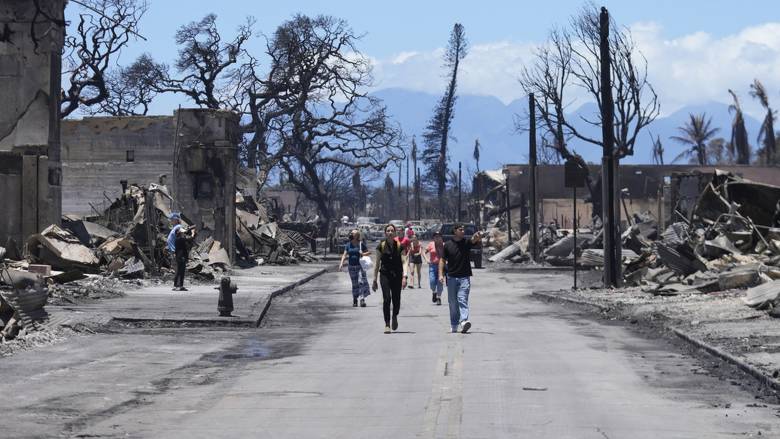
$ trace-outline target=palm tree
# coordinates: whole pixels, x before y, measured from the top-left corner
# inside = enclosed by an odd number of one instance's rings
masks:
[[[709,163],[714,165],[733,164],[734,162],[734,157],[732,153],[732,148],[724,138],[719,137],[709,141],[707,145],[707,158]]]
[[[775,164],[776,140],[773,124],[775,117],[774,111],[770,108],[766,91],[762,83],[756,78],[751,86],[751,90],[750,95],[759,100],[762,106],[767,112],[758,135],[757,141],[760,145],[763,139],[763,147],[756,153],[762,159],[765,164],[771,165]]]
[[[732,130],[731,141],[729,144],[731,153],[736,155],[737,159],[737,164],[749,164],[750,160],[750,146],[748,142],[748,138],[743,115],[737,96],[730,88],[728,91],[732,96],[735,103],[729,106],[729,112],[734,112],[735,114],[732,124]]]
[[[706,142],[720,129],[716,128],[711,128],[711,118],[706,120],[706,112],[698,115],[690,114],[690,120],[684,125],[677,129],[683,134],[680,136],[674,136],[670,138],[690,147],[678,155],[673,161],[673,163],[684,157],[694,158],[699,165],[707,165]]]
[[[653,141],[652,150],[654,163],[658,165],[664,165],[664,156],[663,158],[664,151],[662,143],[660,140],[660,137],[656,136],[656,137]],[[653,138],[652,133],[651,136],[651,141]]]
[[[479,167],[480,153],[480,143],[478,137],[475,142],[475,144],[473,154],[473,158],[475,159],[477,172],[478,174],[480,171]]]

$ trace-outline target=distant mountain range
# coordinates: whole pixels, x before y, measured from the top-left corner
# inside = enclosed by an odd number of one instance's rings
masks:
[[[506,105],[496,98],[490,96],[458,95],[452,129],[452,135],[455,139],[450,142],[451,168],[456,168],[459,159],[465,168],[475,169],[475,164],[472,156],[475,139],[479,138],[481,146],[480,169],[495,169],[507,163],[527,163],[528,149],[528,134],[515,132],[514,115],[523,114],[528,104],[526,100],[516,100]],[[730,139],[732,117],[726,104],[712,102],[707,104],[687,106],[665,117],[660,117],[643,130],[636,142],[634,156],[625,158],[621,163],[652,164],[652,143],[650,134],[660,137],[665,151],[664,162],[668,164],[686,148],[669,137],[679,135],[678,127],[686,123],[691,113],[698,114],[704,112],[712,119],[712,126],[721,129],[715,136]],[[405,133],[410,136],[417,135],[418,148],[422,148],[422,134],[440,96],[402,89],[383,89],[372,94],[384,101],[391,116],[400,123]],[[595,103],[586,103],[569,115],[569,120],[577,120],[577,128],[586,135],[600,138],[600,128],[581,121],[580,116],[591,117],[599,110]],[[574,139],[569,145],[587,161],[600,164],[601,148]],[[745,114],[745,120],[750,142],[755,151],[755,141],[761,122]]]

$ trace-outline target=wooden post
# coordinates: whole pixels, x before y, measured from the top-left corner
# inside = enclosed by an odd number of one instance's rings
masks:
[[[462,164],[459,160],[458,167],[458,189],[457,210],[458,208],[456,217],[458,222],[462,222],[461,213],[461,196],[462,192],[461,185],[462,180],[461,177],[462,168]]]
[[[537,208],[538,204],[537,195],[537,158],[536,135],[535,104],[534,93],[529,95],[529,144],[530,192],[529,213],[530,217],[529,224],[529,247],[532,261],[538,262],[538,215]]]
[[[410,214],[409,195],[409,172],[410,174],[409,160],[408,155],[406,161],[407,166],[406,183],[406,215],[405,220],[409,220],[411,218]]]
[[[512,238],[511,234],[512,230],[511,221],[511,213],[510,190],[509,178],[510,174],[508,168],[505,168],[506,173],[505,180],[506,204],[507,221],[508,237],[508,245],[512,245]]]

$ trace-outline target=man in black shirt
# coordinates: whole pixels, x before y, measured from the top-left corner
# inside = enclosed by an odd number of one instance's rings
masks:
[[[481,242],[481,235],[476,231],[470,240],[464,239],[465,230],[463,224],[455,224],[453,228],[454,235],[453,239],[445,243],[443,253],[439,263],[439,274],[440,282],[445,283],[444,267],[446,262],[447,272],[446,284],[448,291],[448,301],[450,313],[451,331],[467,333],[471,327],[469,319],[469,306],[468,301],[470,290],[470,278],[472,274],[470,259],[471,248]]]
[[[183,228],[180,228],[175,231],[175,250],[174,257],[176,264],[175,268],[176,270],[174,284],[179,286],[174,288],[174,290],[183,291],[189,291],[184,286],[184,279],[186,266],[188,259],[189,252],[191,248],[193,240],[196,234],[196,230],[194,226],[192,226],[187,229]]]
[[[396,236],[396,227],[389,223],[385,228],[385,240],[381,241],[377,248],[376,260],[372,287],[375,292],[378,288],[378,283],[381,283],[383,299],[383,311],[385,324],[384,333],[391,333],[391,315],[390,311],[392,303],[392,331],[398,330],[398,317],[400,309],[401,290],[406,287],[407,278],[406,272],[406,265],[402,261],[402,251],[401,246]]]

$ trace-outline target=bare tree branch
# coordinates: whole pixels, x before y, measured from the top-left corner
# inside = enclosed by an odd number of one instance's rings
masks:
[[[61,117],[67,117],[80,107],[88,107],[100,104],[109,98],[111,91],[107,83],[111,75],[109,69],[119,56],[122,49],[127,46],[132,36],[136,36],[139,23],[148,8],[146,0],[83,0],[74,3],[84,7],[84,11],[80,12],[78,23],[65,39],[65,48],[64,63],[65,67],[63,84],[67,84],[61,94]],[[114,75],[120,74],[119,70]]]

